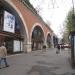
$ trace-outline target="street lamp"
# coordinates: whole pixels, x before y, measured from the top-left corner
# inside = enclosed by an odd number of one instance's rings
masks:
[[[74,1],[72,0],[73,8],[72,21],[72,31],[70,32],[70,36],[71,38],[70,37],[71,41],[71,57],[72,67],[75,68],[75,20],[74,7]]]

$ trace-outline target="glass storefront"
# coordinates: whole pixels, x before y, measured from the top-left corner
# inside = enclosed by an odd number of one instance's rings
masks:
[[[7,48],[7,52],[10,54],[13,53],[13,39],[11,38],[6,38],[5,36],[5,42],[4,40],[5,44],[6,48]]]
[[[22,45],[23,37],[21,37],[21,29],[20,24],[18,20],[15,16],[16,15],[14,15],[8,11],[7,11],[3,9],[1,10],[0,11],[0,45],[3,43],[5,43],[6,49],[7,47],[7,52],[10,54],[17,52],[22,52],[22,47],[21,49]]]

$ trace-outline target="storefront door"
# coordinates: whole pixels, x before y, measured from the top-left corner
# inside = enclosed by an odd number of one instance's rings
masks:
[[[13,39],[11,38],[6,38],[5,40],[5,44],[7,49],[7,53],[10,54],[14,53],[13,52]]]

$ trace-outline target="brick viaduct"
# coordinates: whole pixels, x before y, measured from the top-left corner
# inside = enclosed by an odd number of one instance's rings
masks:
[[[51,45],[53,45],[53,32],[49,27],[49,26],[45,24],[41,18],[40,18],[38,14],[37,14],[33,11],[26,5],[25,5],[19,0],[2,0],[2,2],[6,10],[10,11],[12,13],[13,11],[13,14],[17,17],[18,21],[20,21],[21,26],[22,24],[21,28],[22,27],[21,31],[23,38],[24,36],[23,47],[24,51],[31,52],[32,50],[31,46],[32,44],[32,34],[35,28],[37,27],[41,29],[43,36],[43,42],[42,46],[43,44],[47,45],[47,39],[48,35],[50,35]]]

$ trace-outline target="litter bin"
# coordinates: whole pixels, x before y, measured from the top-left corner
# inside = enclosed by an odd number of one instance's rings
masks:
[[[43,45],[43,51],[46,52],[46,45]]]

